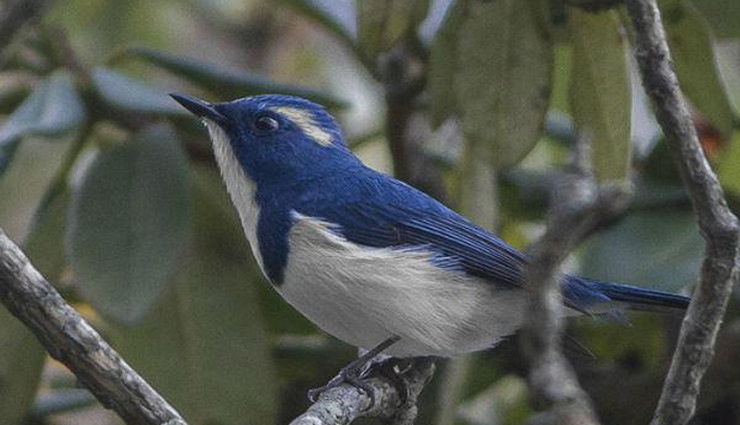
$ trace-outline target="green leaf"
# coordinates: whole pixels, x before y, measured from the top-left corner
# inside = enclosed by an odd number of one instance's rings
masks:
[[[431,115],[434,125],[438,126],[446,119],[454,115],[457,109],[453,84],[456,66],[458,37],[457,32],[466,16],[467,7],[465,1],[458,1],[449,9],[441,26],[434,38],[430,54],[429,77],[428,81],[431,98]]]
[[[704,243],[699,233],[690,209],[659,210],[635,212],[607,230],[598,234],[588,241],[584,247],[583,252],[581,273],[591,278],[626,283],[675,292],[679,291],[696,282],[698,278],[704,251]]]
[[[573,9],[569,17],[570,32],[573,45],[573,70],[571,76],[570,95],[571,109],[577,129],[592,141],[592,157],[594,174],[599,181],[627,181],[630,172],[631,152],[630,126],[631,120],[631,91],[627,43],[616,12],[610,11],[595,14]]]
[[[338,36],[343,41],[350,45],[354,44],[357,32],[354,5],[350,2],[338,2],[334,0],[278,0],[301,14],[317,22],[326,29]]]
[[[381,53],[392,49],[395,44],[410,33],[415,31],[418,25],[427,14],[429,6],[429,0],[357,0],[357,9],[358,45],[364,56],[373,60]]]
[[[716,36],[720,38],[740,38],[740,25],[737,24],[740,22],[740,3],[736,0],[695,0],[691,2],[701,13],[705,17]]]
[[[85,121],[85,112],[81,99],[77,93],[70,75],[65,71],[57,71],[39,84],[36,88],[11,115],[0,130],[0,176],[4,172],[11,160],[19,143],[24,137],[36,135],[51,137],[63,135],[72,131],[79,127]]]
[[[129,324],[138,322],[152,306],[179,265],[180,256],[188,237],[189,201],[187,162],[178,140],[170,127],[159,125],[147,128],[125,143],[101,152],[87,170],[78,189],[74,192],[67,237],[71,265],[80,291],[100,313],[112,319]]]
[[[453,77],[454,94],[464,133],[470,142],[484,145],[486,149],[476,150],[486,154],[493,167],[498,169],[516,164],[532,149],[539,138],[549,101],[553,58],[552,44],[537,23],[535,0],[501,0],[486,2],[462,0],[454,8],[463,8],[463,18],[453,20],[457,23],[456,31],[450,30],[457,42],[452,59],[454,64]]]
[[[51,282],[57,282],[61,276],[67,264],[64,243],[66,228],[66,221],[70,200],[70,191],[66,188],[57,194],[52,195],[44,209],[37,211],[24,244],[25,252],[38,271]]]
[[[716,165],[717,174],[724,189],[737,197],[740,197],[740,131],[734,133],[734,137],[726,143],[718,157]]]
[[[0,310],[0,425],[15,425],[24,423],[35,396],[38,387],[45,358],[45,351],[27,328],[3,307]]]
[[[288,94],[303,97],[322,104],[328,107],[342,107],[347,106],[345,102],[325,93],[319,91],[291,85],[278,84],[265,77],[233,68],[226,68],[216,64],[169,53],[143,48],[135,48],[130,50],[131,54],[135,55],[205,88],[223,97],[230,99],[243,96],[271,93]]]
[[[103,101],[112,108],[127,112],[162,115],[188,115],[186,111],[170,98],[166,91],[157,86],[138,80],[113,70],[105,68],[95,68],[92,73],[94,87]]]
[[[194,243],[178,276],[174,291],[159,303],[151,315],[136,329],[116,328],[112,335],[115,345],[128,360],[194,425],[220,424],[225,425],[275,423],[278,409],[278,384],[270,354],[270,345],[261,312],[255,284],[265,284],[251,279],[258,271],[243,237],[239,223],[217,173],[201,168],[193,182],[194,201],[193,206]]]
[[[692,5],[685,0],[661,0],[660,5],[664,24],[674,66],[681,87],[695,108],[704,115],[725,138],[729,138],[732,133],[735,119],[733,110],[718,70],[714,49],[714,37],[708,25]]]
[[[65,134],[79,127],[85,121],[85,110],[81,99],[76,89],[71,75],[66,71],[57,71],[47,79],[43,106],[33,127],[33,134],[41,135],[49,137]]]

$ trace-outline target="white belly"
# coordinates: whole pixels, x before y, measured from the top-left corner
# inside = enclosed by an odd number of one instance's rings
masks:
[[[493,285],[476,278],[442,269],[431,264],[429,254],[418,250],[384,249],[370,249],[351,243],[329,231],[326,224],[316,219],[299,216],[289,236],[290,252],[283,284],[278,287],[280,294],[299,311],[327,332],[352,345],[368,349],[396,334],[402,339],[385,352],[390,355],[403,356],[435,355],[444,357],[487,348],[516,331],[522,323],[526,299],[524,291],[517,289],[494,289]]]

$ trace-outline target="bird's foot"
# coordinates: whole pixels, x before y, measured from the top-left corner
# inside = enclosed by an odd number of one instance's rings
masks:
[[[406,379],[403,374],[412,366],[414,360],[406,358],[389,358],[375,364],[368,372],[368,375],[373,374],[381,375],[389,380],[398,393],[400,402],[400,407],[406,407],[410,399],[410,390]]]
[[[394,336],[384,341],[377,346],[362,355],[340,370],[340,372],[325,385],[308,391],[308,398],[313,404],[322,393],[330,389],[338,386],[344,383],[350,384],[366,393],[371,400],[370,406],[374,405],[375,401],[375,393],[373,387],[363,380],[365,379],[373,368],[374,363],[373,361],[376,356],[399,340],[399,337]]]
[[[320,395],[327,390],[334,388],[342,384],[347,383],[365,392],[371,400],[371,405],[374,404],[375,396],[373,387],[363,380],[367,375],[367,371],[366,364],[360,364],[356,361],[354,361],[340,370],[340,372],[325,385],[308,391],[308,397],[311,402],[315,403]]]

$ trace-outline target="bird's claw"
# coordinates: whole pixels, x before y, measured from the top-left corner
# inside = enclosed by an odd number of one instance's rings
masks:
[[[340,372],[325,385],[308,391],[307,396],[312,403],[315,403],[321,394],[328,390],[336,387],[344,383],[347,383],[357,388],[365,393],[371,400],[370,406],[374,405],[375,401],[375,389],[369,384],[363,380],[367,373],[354,365],[352,364],[340,370]]]

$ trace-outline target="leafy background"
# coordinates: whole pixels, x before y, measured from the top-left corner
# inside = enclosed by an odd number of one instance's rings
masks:
[[[704,244],[630,60],[629,29],[622,6],[594,13],[546,0],[341,0],[124,0],[57,0],[37,20],[24,27],[0,56],[0,226],[22,245],[36,266],[193,425],[285,423],[308,406],[304,391],[322,384],[354,356],[354,349],[323,334],[279,299],[259,275],[217,172],[204,129],[165,94],[177,90],[217,101],[261,93],[291,93],[325,104],[342,121],[349,144],[369,165],[411,181],[522,249],[540,234],[549,188],[577,133],[592,139],[594,172],[599,181],[629,188],[635,196],[628,211],[594,234],[573,257],[569,266],[589,276],[687,293],[696,281]],[[660,0],[680,83],[693,106],[695,126],[736,213],[740,211],[740,25],[740,3],[734,0]],[[570,322],[568,351],[605,424],[647,423],[656,401],[680,322],[679,316],[633,314],[629,326],[586,318]],[[4,310],[0,310],[0,424],[114,424],[120,421],[98,405],[64,368],[49,359],[29,333]],[[445,362],[422,398],[420,424],[523,424],[531,412],[516,337],[493,350]],[[716,357],[704,384],[695,424],[740,424],[740,375],[734,363],[740,354],[740,325],[735,298],[720,337]]]

